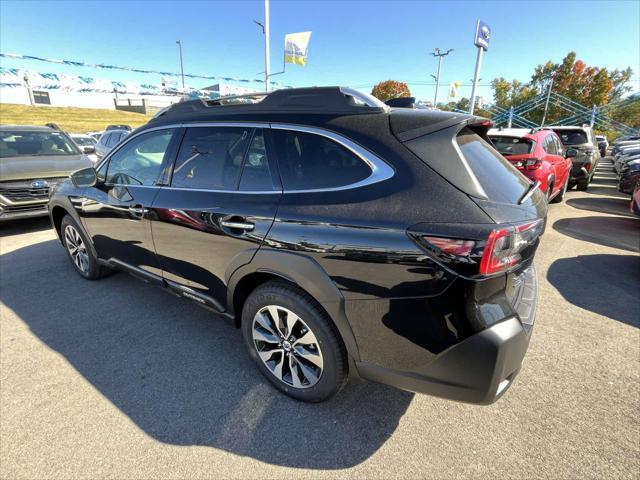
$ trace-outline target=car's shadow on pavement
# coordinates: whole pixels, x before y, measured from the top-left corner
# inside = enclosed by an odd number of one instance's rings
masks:
[[[583,197],[579,198],[571,198],[566,200],[566,204],[577,209],[585,210],[602,213],[624,216],[633,218],[634,216],[629,210],[630,197]]]
[[[576,239],[590,242],[614,248],[635,252],[640,252],[640,220],[634,218],[597,216],[590,216],[588,217],[564,218],[553,223],[552,228],[563,234]]]
[[[413,394],[372,383],[352,382],[337,396],[323,404],[306,404],[295,401],[275,391],[261,375],[246,354],[241,332],[198,306],[123,274],[114,275],[99,281],[86,281],[74,272],[58,241],[49,240],[2,255],[0,282],[1,300],[48,346],[60,354],[103,395],[151,437],[170,444],[210,446],[272,464],[312,469],[342,469],[362,463],[377,451],[393,433],[413,398]],[[29,278],[28,288],[21,282]]]
[[[51,229],[52,227],[49,217],[39,217],[37,218],[22,220],[13,220],[0,223],[0,237],[4,237],[26,233],[33,233]]]
[[[547,272],[547,279],[567,301],[579,307],[601,315],[640,328],[640,303],[638,299],[638,285],[640,281],[640,258],[632,255],[617,255],[597,254],[595,255],[581,255],[576,257],[559,259],[552,263]]]

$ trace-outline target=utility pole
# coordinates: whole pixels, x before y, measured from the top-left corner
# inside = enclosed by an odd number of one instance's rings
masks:
[[[550,98],[551,93],[554,79],[555,75],[555,71],[554,73],[552,73],[550,77],[548,89],[547,96],[545,104],[543,116],[540,127],[543,127],[545,123],[547,115]]]
[[[183,93],[185,89],[184,75],[183,64],[183,62],[182,47],[181,40],[177,40],[176,43],[179,47],[180,63],[181,71],[182,85]]]
[[[445,52],[441,52],[440,48],[435,48],[435,52],[430,53],[435,57],[438,57],[438,63],[437,76],[430,75],[436,80],[436,85],[434,98],[433,107],[436,108],[437,106],[437,100],[439,87],[439,83],[443,58],[449,54],[454,50],[450,49]]]

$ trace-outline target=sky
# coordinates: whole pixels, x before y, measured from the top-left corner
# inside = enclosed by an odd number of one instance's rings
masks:
[[[430,53],[436,48],[455,50],[444,59],[439,100],[444,102],[450,82],[461,81],[460,97],[470,95],[477,50],[473,43],[476,20],[481,18],[491,26],[490,48],[484,55],[479,95],[491,99],[490,80],[500,76],[527,81],[538,64],[551,60],[558,63],[572,49],[587,64],[611,69],[631,67],[634,71],[631,87],[640,92],[640,0],[618,1],[408,1],[271,1],[271,71],[281,71],[285,33],[312,31],[307,67],[287,65],[286,73],[272,79],[291,86],[346,85],[368,91],[379,81],[391,79],[407,82],[414,96],[432,101],[435,87],[431,75],[436,73],[437,61]],[[180,72],[177,38],[183,43],[185,73],[255,79],[264,69],[264,38],[261,30],[253,21],[264,21],[264,1],[125,1],[47,2],[0,0],[0,52]],[[159,84],[161,76],[76,67],[2,58],[2,67],[27,69],[45,73],[63,73],[115,80]],[[198,89],[216,82],[207,80],[191,80],[187,84]]]

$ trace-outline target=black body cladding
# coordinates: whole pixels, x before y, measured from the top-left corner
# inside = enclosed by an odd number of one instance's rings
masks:
[[[351,373],[409,389],[476,403],[490,403],[500,396],[499,383],[516,375],[525,351],[535,308],[536,287],[532,263],[537,241],[511,271],[486,278],[479,276],[477,262],[462,267],[441,260],[420,242],[424,235],[473,240],[481,247],[496,227],[544,218],[547,204],[538,192],[521,205],[486,197],[456,151],[456,135],[467,126],[484,139],[488,127],[476,116],[362,105],[336,87],[273,92],[257,105],[230,105],[196,100],[178,104],[131,134],[124,145],[158,129],[172,129],[171,141],[161,155],[144,145],[135,151],[147,160],[158,161],[156,181],[149,185],[109,183],[108,163],[123,147],[110,152],[99,172],[103,180],[93,187],[78,189],[68,182],[58,188],[49,204],[53,224],[59,229],[61,214],[71,214],[93,243],[91,247],[104,264],[123,269],[161,285],[221,313],[238,324],[243,297],[262,282],[275,277],[297,284],[320,304],[340,333],[351,363]],[[372,176],[361,185],[296,192],[283,189],[280,173],[283,151],[301,152],[301,137],[293,137],[289,151],[275,146],[274,128],[295,134],[296,128],[338,137],[326,137],[355,160],[369,162],[349,147],[351,141],[373,156]],[[189,131],[207,126],[225,128],[244,126],[243,143],[261,135],[258,154],[244,144],[236,159],[231,146],[220,175],[238,175],[234,188],[174,188],[171,178],[184,161],[178,152],[185,147],[201,159],[210,153],[200,146],[183,144]],[[271,190],[242,190],[241,177],[254,165],[269,172]],[[475,377],[467,369],[477,356],[483,363],[474,366]],[[346,160],[333,169],[350,166]]]

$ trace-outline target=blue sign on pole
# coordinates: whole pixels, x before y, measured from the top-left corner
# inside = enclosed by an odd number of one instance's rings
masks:
[[[486,51],[488,50],[489,42],[491,34],[491,30],[487,23],[483,22],[485,21],[478,20],[477,23],[474,42],[475,46],[479,47]]]

